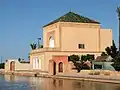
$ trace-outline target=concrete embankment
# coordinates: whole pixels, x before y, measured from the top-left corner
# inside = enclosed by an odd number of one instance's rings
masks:
[[[71,79],[78,80],[87,81],[98,82],[111,83],[120,84],[120,80],[118,79],[110,79],[106,77],[107,78],[101,78],[99,75],[99,78],[95,76],[94,78],[91,76],[88,77],[80,76],[75,77],[77,76],[68,76],[58,75],[51,78],[56,78],[67,79]]]
[[[65,74],[53,75],[49,75],[46,73],[40,74],[42,73],[37,72],[33,71],[35,72],[31,71],[16,71],[12,72],[8,71],[10,72],[5,72],[4,70],[0,70],[0,74],[16,75],[21,76],[30,76],[43,77],[48,78],[63,79],[72,79],[76,80],[89,81],[98,82],[111,83],[120,84],[120,77],[114,76],[113,77],[111,76],[97,75],[87,75],[73,74]]]

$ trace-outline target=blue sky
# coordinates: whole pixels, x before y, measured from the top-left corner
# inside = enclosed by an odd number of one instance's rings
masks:
[[[42,37],[42,26],[46,24],[60,16],[70,11],[70,10],[84,16],[97,20],[101,22],[101,27],[114,29],[113,30],[113,39],[115,40],[117,47],[118,45],[118,23],[116,9],[117,6],[120,6],[120,0],[0,0],[0,56],[2,56],[3,60],[11,58],[16,58],[21,57],[25,59],[27,59],[30,48],[29,44],[33,42],[33,41],[37,41],[38,36],[39,37]]]

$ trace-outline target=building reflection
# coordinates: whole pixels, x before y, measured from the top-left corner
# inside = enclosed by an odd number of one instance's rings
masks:
[[[17,83],[15,82],[19,82],[27,84],[28,89],[25,90],[120,90],[120,86],[117,84],[104,83],[94,82],[87,81],[73,80],[62,79],[48,78],[32,77],[25,77],[10,75],[4,75],[4,79],[7,81]]]

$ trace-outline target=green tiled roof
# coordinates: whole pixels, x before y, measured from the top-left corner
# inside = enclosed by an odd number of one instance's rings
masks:
[[[57,22],[72,22],[85,23],[91,23],[100,24],[100,23],[96,21],[83,16],[77,14],[73,12],[68,12],[68,13],[64,15],[53,21],[48,24],[43,26],[43,27],[53,24]]]

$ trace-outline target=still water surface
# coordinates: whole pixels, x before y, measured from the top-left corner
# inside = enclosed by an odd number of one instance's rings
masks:
[[[46,78],[32,77],[26,77],[14,76],[6,75],[4,76],[0,75],[0,90],[120,90],[120,84],[114,84],[106,83],[90,82],[86,81],[72,80],[55,79],[50,78]]]

